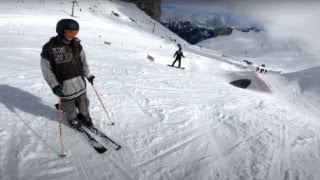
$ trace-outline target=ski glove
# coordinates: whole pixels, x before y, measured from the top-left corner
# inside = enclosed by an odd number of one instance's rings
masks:
[[[93,86],[93,81],[95,77],[96,76],[90,76],[88,79],[88,80]]]
[[[53,93],[59,97],[62,97],[63,96],[63,92],[61,91],[63,90],[61,85],[58,85],[56,86],[52,89]]]

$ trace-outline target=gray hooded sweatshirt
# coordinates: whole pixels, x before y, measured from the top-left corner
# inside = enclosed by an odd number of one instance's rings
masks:
[[[92,76],[89,70],[85,54],[78,38],[74,38],[69,44],[64,38],[58,36],[52,38],[43,46],[41,56],[41,67],[44,79],[45,79],[50,87],[53,88],[61,84],[63,88],[63,97],[60,98],[63,100],[67,100],[75,98],[86,92],[86,83],[84,77],[88,79]]]

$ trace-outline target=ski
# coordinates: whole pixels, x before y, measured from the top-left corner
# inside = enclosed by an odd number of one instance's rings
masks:
[[[89,143],[100,153],[103,153],[108,150],[100,143],[95,139],[81,126],[82,127],[78,128],[75,129],[82,133],[85,138],[88,139]],[[90,131],[94,133],[101,138],[107,143],[110,142],[116,146],[115,149],[117,151],[122,148],[121,147],[121,146],[115,142],[110,138],[106,135],[100,131],[100,130],[93,126],[89,127],[87,127]],[[59,104],[55,104],[55,107],[58,111],[59,109]],[[86,127],[85,125],[84,127]]]
[[[89,129],[89,130],[94,133],[101,138],[107,143],[110,142],[114,145],[116,146],[115,149],[117,151],[121,149],[121,146],[114,141],[106,135],[100,131],[100,130],[93,126],[87,128]]]
[[[183,67],[179,67],[173,66],[169,64],[167,64],[168,66],[173,67],[180,69],[186,69]]]
[[[74,128],[79,132],[86,138],[89,143],[97,152],[101,154],[107,151],[107,149],[92,136],[82,127],[77,127],[79,128]]]

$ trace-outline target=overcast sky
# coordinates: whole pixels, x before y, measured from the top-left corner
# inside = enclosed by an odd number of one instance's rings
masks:
[[[163,0],[162,5],[163,18],[173,17],[185,20],[197,21],[199,20],[204,22],[212,20],[218,23],[231,23],[231,25],[237,24],[242,25],[250,25],[254,24],[262,26],[273,38],[293,38],[302,40],[320,51],[320,0],[300,0],[302,1],[294,0],[216,0]]]

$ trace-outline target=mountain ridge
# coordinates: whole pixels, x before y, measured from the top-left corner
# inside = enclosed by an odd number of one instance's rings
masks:
[[[220,27],[214,28],[214,29],[201,26],[192,24],[190,21],[161,21],[161,24],[168,28],[168,29],[176,34],[180,37],[185,40],[191,44],[196,44],[206,39],[208,39],[220,36],[226,36],[231,35],[234,30],[236,30],[244,32],[249,32],[251,31],[259,33],[262,30],[256,27],[242,27],[244,28],[230,26]]]

